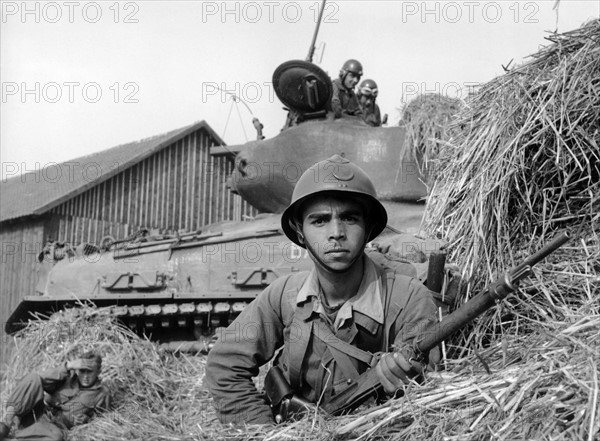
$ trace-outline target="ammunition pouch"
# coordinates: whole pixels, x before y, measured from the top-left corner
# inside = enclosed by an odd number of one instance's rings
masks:
[[[265,394],[272,410],[275,421],[278,424],[287,421],[299,420],[311,412],[315,412],[318,408],[313,404],[300,398],[294,396],[294,392],[282,372],[279,366],[274,366],[268,372],[265,378]]]

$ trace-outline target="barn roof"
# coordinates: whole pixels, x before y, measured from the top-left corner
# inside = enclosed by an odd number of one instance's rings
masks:
[[[225,145],[223,141],[203,119],[202,121],[159,135],[122,145],[67,161],[5,180],[0,183],[0,222],[11,220],[26,216],[42,214],[71,198],[108,179],[195,131],[203,129],[214,139],[216,144]]]

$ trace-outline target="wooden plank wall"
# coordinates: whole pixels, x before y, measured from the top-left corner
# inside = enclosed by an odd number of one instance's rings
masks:
[[[226,156],[210,156],[211,139],[204,130],[200,129],[107,180],[51,210],[59,219],[56,239],[77,245],[83,242],[98,244],[104,236],[111,236],[116,239],[123,238],[143,228],[158,229],[163,233],[170,233],[180,230],[195,231],[210,223],[227,220],[242,220],[243,216],[256,216],[256,210],[226,187],[226,182],[234,166],[234,161]]]
[[[34,295],[37,282],[36,272],[37,268],[37,256],[45,246],[44,235],[44,219],[38,219],[10,224],[4,224],[0,231],[0,243],[2,248],[0,256],[0,319],[1,323],[0,338],[0,362],[7,362],[6,355],[9,348],[9,340],[4,331],[5,324],[10,314],[17,307],[22,295]]]

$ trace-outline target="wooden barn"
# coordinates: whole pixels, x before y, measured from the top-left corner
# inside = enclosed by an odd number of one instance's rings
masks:
[[[8,179],[0,183],[0,234],[2,246],[0,268],[0,313],[2,321],[1,340],[5,343],[4,324],[22,296],[34,294],[37,283],[36,270],[37,257],[48,241],[66,242],[75,247],[83,243],[100,244],[104,238],[124,238],[144,228],[157,229],[162,232],[195,231],[210,223],[228,220],[239,220],[256,214],[256,210],[228,189],[227,182],[234,165],[234,155],[204,120],[188,126],[149,138],[115,147]]]

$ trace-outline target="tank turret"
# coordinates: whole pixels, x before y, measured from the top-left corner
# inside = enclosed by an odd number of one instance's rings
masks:
[[[233,151],[238,151],[235,168],[230,181],[231,187],[246,200],[263,212],[281,213],[289,203],[295,183],[305,170],[322,159],[338,154],[348,159],[366,171],[373,179],[379,198],[387,202],[386,208],[392,211],[390,218],[396,219],[394,202],[420,202],[427,196],[426,180],[419,166],[420,160],[407,148],[405,128],[400,126],[392,127],[373,127],[367,124],[359,117],[348,116],[336,120],[328,107],[332,88],[331,80],[321,68],[307,61],[293,60],[284,63],[275,70],[273,77],[274,90],[288,112],[287,120],[283,130],[275,137],[231,147]]]

